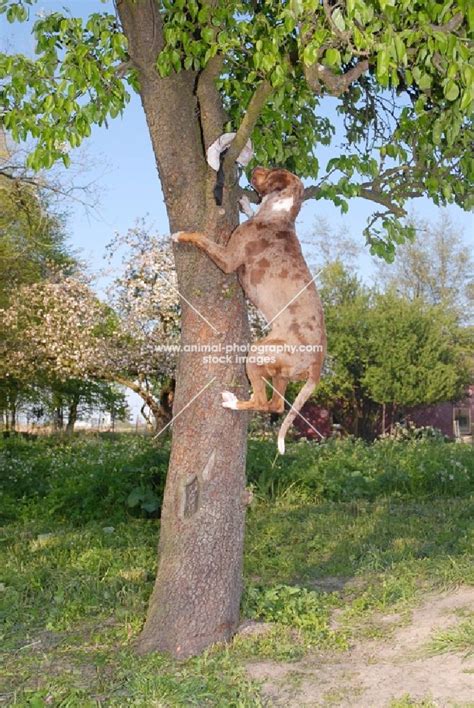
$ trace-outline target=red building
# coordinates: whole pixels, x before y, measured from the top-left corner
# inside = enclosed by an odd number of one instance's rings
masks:
[[[424,405],[415,407],[409,410],[406,417],[418,427],[425,426],[431,426],[442,431],[444,435],[450,438],[464,440],[467,442],[473,442],[474,422],[474,386],[470,386],[466,398],[461,401],[455,403],[449,402],[443,402],[431,405]]]
[[[404,416],[405,420],[414,423],[416,427],[429,426],[440,430],[446,437],[472,443],[474,439],[474,385],[469,387],[466,397],[460,402],[442,402],[431,405],[420,405],[406,410]],[[337,426],[333,425],[332,415],[330,411],[309,401],[301,410],[302,419],[299,415],[293,423],[299,437],[304,437],[315,440],[326,438],[337,432]],[[390,417],[388,416],[387,424],[390,425]],[[381,428],[381,420],[376,427]]]

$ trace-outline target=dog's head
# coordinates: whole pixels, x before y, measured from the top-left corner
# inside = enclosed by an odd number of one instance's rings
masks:
[[[300,179],[296,176],[287,170],[278,168],[274,169],[269,169],[262,167],[257,167],[253,170],[250,182],[251,184],[261,197],[274,193],[285,191],[295,197],[298,201],[302,201],[304,188]]]

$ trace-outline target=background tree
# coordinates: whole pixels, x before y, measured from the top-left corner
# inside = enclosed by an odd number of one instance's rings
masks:
[[[48,387],[53,401],[49,407],[58,411],[56,429],[62,429],[64,408],[67,402],[76,409],[80,403],[103,402],[106,391],[99,382],[117,383],[139,394],[154,417],[156,427],[166,416],[166,402],[158,378],[173,390],[168,380],[173,370],[174,354],[160,348],[172,345],[172,339],[166,338],[159,315],[158,296],[154,296],[145,308],[140,288],[145,288],[145,276],[142,265],[137,262],[132,283],[123,278],[117,297],[124,307],[127,302],[130,308],[119,314],[108,305],[100,301],[85,280],[75,275],[64,276],[61,272],[52,278],[21,287],[11,296],[9,307],[0,311],[0,321],[6,333],[2,346],[3,356],[1,371],[5,380],[21,383],[28,392]],[[171,329],[177,327],[169,311],[165,311],[162,318]],[[161,300],[170,299],[169,286],[155,289],[162,293]],[[70,408],[69,420],[74,423],[74,410]],[[147,252],[147,264],[151,268],[152,258]],[[135,300],[140,303],[140,307],[133,307]],[[176,298],[171,290],[171,301]]]
[[[323,273],[327,266],[332,266],[338,264],[345,270],[357,270],[357,259],[361,254],[363,250],[361,243],[349,232],[346,224],[342,224],[336,229],[323,214],[318,213],[309,232],[302,237],[301,241],[305,249],[305,255],[314,272],[319,272]],[[318,275],[317,283],[321,282]]]
[[[84,180],[85,165],[77,154],[70,170],[56,166],[53,170],[34,172],[28,165],[31,155],[31,144],[24,148],[11,145],[0,122],[0,308],[7,303],[9,293],[23,284],[37,281],[50,275],[53,268],[61,267],[65,272],[73,270],[77,265],[78,259],[68,240],[66,228],[67,208],[71,202],[80,203],[85,209],[92,209],[97,201],[98,188]],[[81,173],[81,185],[76,182]]]
[[[117,235],[108,248],[109,258],[122,254],[122,271],[108,289],[108,299],[119,319],[122,333],[120,348],[121,357],[108,357],[115,362],[115,369],[127,386],[140,395],[143,401],[142,414],[145,406],[150,408],[155,427],[160,430],[170,421],[175,382],[175,373],[180,330],[180,318],[181,314],[174,262],[169,240],[151,232],[143,220],[123,235]]]
[[[412,299],[420,298],[427,303],[443,306],[456,313],[459,318],[464,321],[472,319],[472,309],[474,305],[474,264],[471,251],[447,214],[441,214],[436,222],[412,218],[416,236],[413,242],[407,242],[399,247],[397,257],[393,264],[377,264],[378,276],[384,286],[396,288],[398,293]]]
[[[326,264],[320,276],[320,292],[324,307],[328,341],[328,354],[325,365],[325,375],[316,393],[316,400],[332,410],[334,421],[341,424],[351,434],[371,437],[373,428],[374,403],[368,395],[363,380],[367,363],[367,344],[370,328],[370,317],[371,295],[369,289],[363,285],[356,275],[351,275],[340,261]]]
[[[20,162],[14,160],[10,151],[5,148],[0,156],[0,307],[8,307],[11,299],[23,285],[36,283],[50,276],[58,267],[66,272],[75,267],[76,261],[67,243],[64,216],[59,210],[51,205],[47,192],[42,190],[37,183],[14,172],[13,165],[18,166]],[[0,406],[7,428],[15,428],[18,409],[30,399],[32,391],[25,381],[16,379],[10,371],[8,376],[0,378]],[[0,136],[4,139],[4,134],[0,131]]]
[[[50,381],[31,386],[30,402],[24,409],[28,421],[38,424],[50,423],[57,432],[73,433],[76,424],[79,420],[89,418],[93,415],[109,414],[112,429],[116,420],[125,420],[129,412],[124,394],[117,386],[101,381],[92,381],[72,379],[64,381]]]
[[[15,139],[37,138],[37,147],[31,159],[32,167],[49,166],[56,160],[69,161],[67,146],[76,147],[91,131],[91,126],[118,115],[128,101],[127,85],[139,91],[155,153],[171,230],[204,230],[223,243],[238,223],[237,201],[240,193],[234,162],[250,135],[254,141],[257,162],[278,164],[316,181],[305,196],[331,199],[345,209],[348,197],[361,196],[381,206],[365,230],[372,252],[391,256],[406,232],[400,221],[406,198],[427,194],[437,203],[468,204],[472,162],[468,149],[471,138],[467,115],[473,99],[468,37],[474,16],[467,0],[452,3],[349,0],[339,3],[300,0],[284,3],[148,0],[116,0],[116,14],[94,13],[85,21],[56,11],[36,21],[37,59],[18,55],[1,57],[3,122]],[[239,622],[244,514],[243,502],[246,416],[221,410],[219,392],[232,385],[240,396],[246,388],[242,365],[213,366],[184,351],[178,364],[173,447],[162,513],[159,570],[146,624],[140,640],[139,650],[163,649],[184,657],[231,636]],[[182,343],[243,344],[248,337],[244,301],[235,276],[225,276],[202,254],[184,246],[176,249],[178,284],[183,300]],[[318,144],[329,144],[333,131],[331,120],[321,114],[325,97],[335,96],[347,130],[341,153],[320,172],[315,154]],[[219,207],[214,200],[215,173],[206,165],[206,149],[222,132],[233,127],[238,133],[224,161],[224,200]],[[11,21],[26,19],[31,2],[2,0],[0,7]],[[206,326],[189,301],[212,323]]]
[[[419,298],[410,301],[390,291],[382,295],[375,296],[374,305],[370,313],[370,323],[367,346],[367,361],[362,382],[371,398],[385,407],[389,403],[392,408],[403,411],[406,407],[421,404],[430,404],[447,400],[460,400],[469,381],[469,372],[463,333],[459,328],[454,315],[441,306],[428,305]]]
[[[469,357],[472,353],[472,333],[470,328],[459,325],[456,313],[442,305],[433,305],[420,298],[413,299],[390,288],[385,293],[365,286],[339,260],[326,265],[321,273],[321,295],[324,305],[328,338],[328,354],[326,364],[326,374],[316,392],[315,399],[332,411],[335,422],[342,423],[347,432],[367,438],[374,438],[379,433],[380,405],[385,413],[387,406],[392,418],[394,413],[402,414],[408,406],[460,399],[469,380]]]

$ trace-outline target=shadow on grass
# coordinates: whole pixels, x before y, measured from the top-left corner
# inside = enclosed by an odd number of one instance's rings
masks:
[[[246,571],[249,578],[266,584],[275,582],[296,583],[316,587],[318,579],[331,578],[336,590],[340,590],[347,581],[368,574],[390,572],[395,575],[424,575],[424,566],[428,569],[440,564],[445,572],[452,566],[452,580],[456,581],[456,564],[462,566],[461,576],[469,569],[470,540],[469,535],[473,528],[472,522],[474,506],[470,499],[447,499],[443,498],[424,502],[384,500],[371,503],[361,501],[350,503],[326,503],[289,508],[278,504],[259,513],[249,513],[246,547]]]

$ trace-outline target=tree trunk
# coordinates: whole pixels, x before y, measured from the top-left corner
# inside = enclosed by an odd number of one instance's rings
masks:
[[[173,378],[161,386],[159,398],[160,406],[160,411],[157,420],[157,431],[161,430],[170,423],[172,416],[172,412],[175,389],[175,379]]]
[[[11,408],[10,409],[10,429],[11,431],[15,431],[16,429],[17,415],[17,409],[15,404],[12,404]]]
[[[163,413],[161,403],[157,401],[155,397],[147,390],[143,388],[140,384],[123,376],[111,376],[109,380],[131,389],[133,391],[142,398],[144,403],[140,412],[148,424],[148,421],[144,413],[145,405],[149,408],[155,421],[155,427],[158,432],[161,419],[162,421]]]
[[[224,365],[205,361],[202,354],[187,351],[180,354],[173,408],[173,442],[162,510],[158,573],[145,625],[138,643],[138,652],[161,650],[183,658],[199,653],[211,644],[229,639],[238,625],[241,590],[245,505],[244,494],[247,414],[223,409],[221,405],[221,391],[230,388],[240,397],[245,396],[247,385],[242,364],[235,362]],[[216,207],[212,194],[215,175],[205,163],[205,148],[223,132],[224,117],[213,79],[213,61],[201,75],[184,71],[162,80],[155,71],[154,64],[161,45],[161,26],[156,4],[151,0],[131,4],[123,0],[117,4],[132,59],[139,72],[141,97],[155,154],[172,232],[180,230],[202,230],[217,241],[225,242],[238,223],[237,191],[235,186],[225,189],[223,207]],[[179,290],[182,297],[182,345],[241,345],[249,340],[244,298],[235,275],[226,276],[198,249],[183,245],[174,247]],[[188,302],[208,321],[200,317]]]
[[[64,428],[64,419],[63,402],[60,396],[53,394],[52,404],[53,406],[53,430],[56,432],[62,432]]]
[[[53,417],[53,427],[54,431],[58,432],[62,432],[64,428],[64,420],[63,411],[61,407],[59,407],[54,410]]]
[[[68,413],[68,419],[65,431],[67,434],[72,435],[74,431],[74,427],[77,420],[77,416],[79,400],[79,397],[72,400],[69,406]]]

